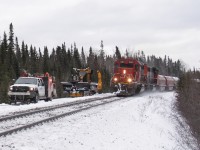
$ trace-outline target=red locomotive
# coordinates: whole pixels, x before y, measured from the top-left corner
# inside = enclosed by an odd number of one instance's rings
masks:
[[[111,87],[113,91],[117,93],[117,96],[126,96],[135,94],[140,92],[142,88],[147,89],[158,89],[162,91],[166,89],[170,90],[174,89],[177,82],[177,78],[169,76],[158,75],[158,69],[154,67],[150,67],[143,63],[135,59],[131,58],[122,58],[115,61],[114,66],[114,74],[112,78],[111,79]]]

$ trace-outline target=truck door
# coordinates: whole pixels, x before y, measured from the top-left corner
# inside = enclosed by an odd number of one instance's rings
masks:
[[[45,95],[45,89],[43,81],[40,79],[38,79],[38,89],[39,95],[40,97],[44,97]]]

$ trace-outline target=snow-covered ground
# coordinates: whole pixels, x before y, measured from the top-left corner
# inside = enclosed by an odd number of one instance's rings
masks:
[[[67,98],[53,99],[52,101],[46,102],[43,100],[40,101],[36,104],[32,103],[28,105],[27,104],[23,105],[11,105],[13,106],[6,104],[0,104],[0,117],[6,115],[12,114],[12,113],[24,111],[33,109],[40,108],[44,107],[53,106],[66,103],[76,101],[84,101],[86,99],[91,98],[91,96],[85,96],[86,97],[71,98]],[[97,97],[95,98],[101,97],[114,96],[114,94],[108,93],[104,94],[97,94],[92,96],[93,97]]]
[[[4,137],[0,137],[0,150],[8,150],[12,149],[17,150],[84,150],[157,150],[163,149],[164,150],[192,150],[196,149],[195,144],[196,140],[191,136],[189,128],[185,123],[183,119],[176,110],[175,103],[175,96],[173,92],[164,92],[162,93],[156,92],[154,93],[145,93],[135,96],[126,98],[126,99],[95,108],[63,118],[59,119],[54,122],[50,122],[39,126]],[[37,104],[14,106],[0,105],[0,112],[5,115],[17,110],[18,111],[54,104],[62,103],[66,101],[76,100],[74,99],[58,99],[48,103],[41,102]],[[112,95],[110,94],[95,95],[99,96]],[[76,98],[78,100],[85,98]],[[183,128],[180,123],[184,125]]]

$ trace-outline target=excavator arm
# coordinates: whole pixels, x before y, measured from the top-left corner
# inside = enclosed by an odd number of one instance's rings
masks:
[[[98,83],[97,88],[98,92],[101,92],[102,90],[102,76],[100,71],[98,69],[97,73],[98,79]]]

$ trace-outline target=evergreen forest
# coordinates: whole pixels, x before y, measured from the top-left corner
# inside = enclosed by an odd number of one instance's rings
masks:
[[[85,50],[83,46],[81,49],[77,49],[76,42],[68,46],[64,43],[50,50],[46,45],[45,47],[36,49],[36,47],[32,45],[27,45],[23,40],[20,44],[16,35],[15,37],[13,24],[11,23],[9,26],[9,33],[4,32],[0,40],[0,103],[8,103],[8,98],[7,93],[10,85],[19,77],[22,70],[26,70],[31,74],[38,73],[42,73],[49,72],[49,74],[55,76],[56,82],[56,86],[58,97],[62,97],[62,88],[60,82],[70,80],[73,68],[84,68],[89,67],[93,70],[92,81],[97,83],[97,69],[102,73],[103,88],[103,92],[110,92],[110,80],[113,73],[113,66],[115,60],[122,57],[133,57],[153,67],[157,67],[159,70],[159,74],[174,76],[179,77],[182,73],[184,69],[180,60],[174,61],[167,56],[162,57],[157,57],[154,55],[149,56],[145,56],[144,51],[138,51],[135,53],[130,53],[127,49],[123,55],[117,46],[115,48],[115,53],[112,55],[106,55],[106,49],[104,49],[103,41],[101,41],[98,52],[91,47]]]

